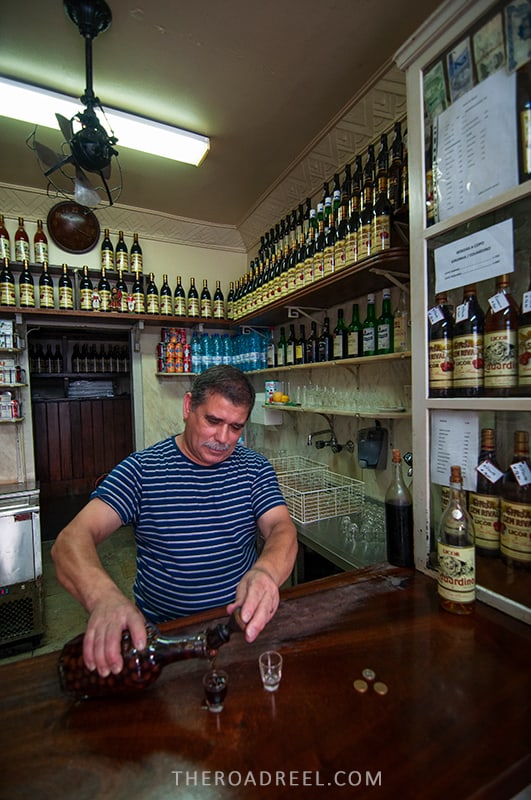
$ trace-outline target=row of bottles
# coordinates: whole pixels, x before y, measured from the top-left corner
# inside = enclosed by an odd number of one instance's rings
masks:
[[[306,337],[306,324],[300,324],[300,333],[296,335],[294,324],[290,324],[287,338],[285,327],[281,327],[279,340],[275,343],[272,332],[268,347],[267,367],[272,367],[314,363],[366,356],[370,356],[400,352],[406,352],[409,348],[409,313],[406,292],[401,290],[399,304],[394,314],[391,307],[391,291],[385,288],[382,293],[381,313],[377,315],[375,294],[370,293],[367,298],[367,307],[365,319],[361,320],[359,314],[359,304],[353,304],[350,325],[345,322],[344,309],[338,308],[336,326],[331,330],[330,317],[325,317],[322,329],[318,332],[316,320],[310,323],[310,333]]]
[[[168,276],[164,273],[160,292],[155,281],[154,273],[149,273],[147,280],[137,270],[132,284],[126,283],[123,270],[119,268],[117,281],[112,285],[107,275],[106,267],[102,267],[99,280],[93,282],[85,265],[82,270],[77,299],[75,296],[72,277],[67,264],[62,264],[62,271],[56,286],[47,263],[43,264],[37,286],[29,268],[29,262],[24,260],[17,287],[8,259],[5,257],[0,276],[0,305],[10,307],[54,309],[133,313],[207,319],[232,319],[234,290],[232,282],[226,303],[221,287],[221,282],[217,280],[213,298],[210,292],[207,279],[204,279],[201,294],[197,290],[194,276],[190,280],[190,285],[187,294],[178,275],[174,292],[170,288]]]
[[[234,304],[234,318],[239,319],[253,314],[267,306],[295,292],[360,261],[388,250],[393,244],[393,216],[407,207],[407,159],[402,138],[401,123],[397,121],[394,126],[394,139],[389,149],[387,132],[381,135],[377,155],[375,144],[370,144],[364,159],[358,154],[353,165],[346,165],[343,180],[337,172],[332,182],[324,182],[322,196],[314,208],[310,197],[262,236],[259,251],[246,274],[237,281]]]
[[[487,300],[489,306],[485,314],[478,301],[476,284],[464,287],[462,302],[457,307],[454,315],[445,292],[437,294],[434,305],[428,312],[429,368],[429,392],[431,397],[529,395],[531,391],[531,282],[528,290],[524,293],[519,307],[511,293],[509,275],[500,275],[496,280],[495,294]]]
[[[30,239],[25,228],[24,217],[18,217],[18,226],[14,234],[14,260],[17,262],[31,261],[31,256]],[[44,228],[42,220],[37,220],[37,228],[33,238],[33,253],[35,262],[48,262],[48,240]],[[0,260],[6,260],[11,261],[12,256],[11,239],[10,235],[5,225],[4,216],[0,213]]]
[[[106,270],[106,272],[118,271],[136,273],[142,274],[143,270],[143,252],[139,242],[138,232],[133,233],[133,241],[129,250],[126,243],[123,230],[119,230],[118,239],[115,247],[111,241],[109,228],[105,228],[100,250],[100,262],[101,268]]]
[[[231,335],[194,330],[188,342],[185,329],[169,329],[177,332],[167,340],[165,332],[167,329],[163,329],[163,339],[157,346],[157,373],[200,373],[212,366],[228,364],[247,372],[267,368],[267,339],[256,331],[236,333]]]
[[[62,374],[70,372],[75,374],[82,373],[129,373],[129,351],[127,345],[111,344],[97,346],[96,343],[74,343],[69,364],[64,356],[60,344],[56,343],[54,348],[51,342],[44,345],[40,342],[29,345],[29,353],[30,373],[35,374]]]

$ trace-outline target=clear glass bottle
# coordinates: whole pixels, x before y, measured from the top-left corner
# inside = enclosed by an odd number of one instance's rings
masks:
[[[462,486],[461,466],[452,466],[450,477],[450,495],[448,504],[441,517],[437,539],[438,583],[439,602],[442,609],[455,614],[469,614],[473,611],[475,600],[475,534],[473,522],[466,508],[466,502]]]
[[[392,449],[392,469],[393,473],[391,481],[385,495],[385,511],[387,559],[390,563],[396,566],[414,568],[413,523],[413,506],[411,494],[403,479],[401,454],[399,449]]]

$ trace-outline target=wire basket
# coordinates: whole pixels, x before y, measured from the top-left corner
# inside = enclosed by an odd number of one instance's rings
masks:
[[[278,457],[270,458],[269,460],[273,467],[279,478],[286,473],[291,474],[298,472],[310,470],[316,471],[320,470],[325,472],[328,471],[326,465],[320,463],[304,457],[298,456],[287,456],[283,457]]]
[[[300,523],[307,523],[342,515],[361,512],[364,501],[364,482],[324,470],[318,469],[287,473],[279,475],[279,484],[283,495],[293,518]]]

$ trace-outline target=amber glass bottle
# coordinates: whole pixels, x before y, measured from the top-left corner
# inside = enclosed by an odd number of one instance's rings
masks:
[[[517,355],[518,321],[518,306],[510,292],[509,275],[501,275],[496,280],[496,294],[489,299],[489,306],[485,318],[484,349],[485,362],[484,367],[484,391],[486,395],[504,396],[514,394],[518,380],[518,359]]]
[[[477,299],[475,284],[464,287],[463,301],[456,311],[456,320],[454,328],[453,347],[454,370],[453,377],[453,391],[456,396],[479,396],[483,394],[484,359],[484,314]]]
[[[474,526],[466,507],[465,497],[462,488],[461,466],[452,466],[450,478],[450,495],[449,502],[441,517],[437,541],[438,579],[438,590],[440,606],[445,610],[457,614],[469,614],[473,611],[475,600],[475,567]]]
[[[454,369],[453,346],[454,320],[448,302],[447,293],[438,293],[435,299],[435,305],[428,313],[429,324],[428,328],[429,356],[429,391],[430,397],[451,397],[453,393],[453,373]]]
[[[500,495],[503,473],[496,462],[495,431],[491,428],[484,428],[481,432],[481,442],[477,469],[476,488],[475,492],[469,492],[468,499],[468,509],[474,523],[476,552],[481,555],[488,556],[497,556],[499,552],[500,528]]]
[[[43,222],[39,219],[37,222],[37,229],[34,236],[34,256],[35,262],[40,263],[48,262],[48,241],[43,228]]]
[[[15,261],[23,262],[25,261],[29,262],[30,258],[30,249],[29,238],[24,225],[24,219],[21,217],[18,218],[18,227],[15,233]]]
[[[501,525],[500,548],[502,558],[508,565],[531,569],[531,466],[529,458],[529,435],[527,431],[516,431],[514,435],[514,453],[512,461],[504,476],[501,491]]]

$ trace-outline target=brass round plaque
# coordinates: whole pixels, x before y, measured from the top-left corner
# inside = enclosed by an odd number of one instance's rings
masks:
[[[51,238],[56,245],[66,252],[82,254],[88,252],[94,248],[99,241],[100,233],[100,226],[97,218],[91,209],[70,201],[65,201],[57,204],[50,209],[47,219],[47,227]]]

